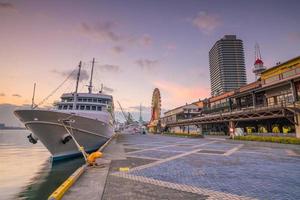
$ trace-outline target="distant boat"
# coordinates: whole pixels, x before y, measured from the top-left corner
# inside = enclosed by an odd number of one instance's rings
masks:
[[[36,108],[30,109],[22,109],[14,111],[15,116],[33,133],[27,137],[31,143],[36,143],[38,139],[42,142],[52,155],[53,160],[57,160],[72,157],[78,156],[81,154],[76,145],[75,142],[83,146],[86,152],[91,152],[96,150],[104,144],[107,140],[111,138],[114,132],[114,109],[113,96],[105,94],[101,91],[98,93],[92,93],[92,79],[93,75],[94,59],[93,60],[90,82],[87,93],[78,93],[78,86],[81,67],[81,63],[80,61],[75,92],[62,94],[61,101],[57,102],[52,109],[48,110]],[[74,142],[73,136],[76,140]]]

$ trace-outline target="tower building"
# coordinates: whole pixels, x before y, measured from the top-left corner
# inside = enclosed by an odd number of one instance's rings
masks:
[[[266,70],[266,67],[265,67],[261,57],[260,49],[258,43],[256,43],[255,46],[255,60],[253,70],[252,70],[255,75],[255,76],[257,80],[260,76],[262,72]]]
[[[216,42],[209,52],[210,77],[211,85],[211,95],[215,96],[225,92],[231,91],[240,87],[246,84],[246,74],[244,57],[243,40],[237,39],[235,35],[225,35],[224,37]]]

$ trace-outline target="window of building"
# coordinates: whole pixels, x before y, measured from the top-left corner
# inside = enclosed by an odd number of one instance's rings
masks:
[[[83,102],[87,102],[87,99],[85,98],[83,98]]]
[[[90,106],[86,106],[86,110],[90,110],[92,108]]]
[[[90,98],[86,100],[89,102],[92,102],[92,99]]]
[[[62,109],[62,105],[59,105],[58,108],[60,111]]]
[[[83,106],[82,104],[80,107],[80,110],[84,110],[85,108],[84,104]]]
[[[280,75],[275,75],[277,76],[273,76],[266,79],[265,82],[267,84],[272,82],[277,81],[280,79],[279,76]]]
[[[101,106],[97,106],[97,111],[101,111],[102,109],[102,107]]]
[[[296,71],[295,70],[291,70],[283,73],[282,74],[283,79],[287,78],[296,74]]]
[[[91,106],[92,110],[96,110],[96,106],[92,106],[92,108]]]
[[[66,104],[65,106],[64,104],[63,109],[66,110],[68,106]]]

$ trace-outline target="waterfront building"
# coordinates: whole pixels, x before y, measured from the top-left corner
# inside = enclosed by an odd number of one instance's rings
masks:
[[[211,95],[216,96],[225,92],[231,91],[240,87],[246,84],[246,74],[244,57],[243,40],[237,39],[235,35],[225,35],[224,37],[216,42],[209,52],[210,79],[211,83]]]
[[[224,134],[228,134],[229,127],[233,130],[238,127],[249,133],[255,133],[271,135],[275,134],[278,135],[282,134],[300,138],[300,55],[287,61],[276,65],[262,72],[260,79],[229,92],[228,92],[202,100],[203,107],[200,114],[188,120],[167,121],[166,127],[171,127],[174,131],[175,127],[180,127],[193,125],[202,126],[201,131],[208,134],[212,132]]]
[[[202,101],[198,101],[200,102],[193,102],[195,103],[188,104],[169,110],[168,111],[164,113],[164,117],[161,118],[161,125],[164,129],[168,123],[173,123],[180,120],[189,119],[193,118],[197,116],[201,115],[203,106]],[[188,133],[193,132],[195,131],[197,127],[191,126],[187,127],[178,127],[173,130],[169,130],[172,132],[184,132],[186,131]]]

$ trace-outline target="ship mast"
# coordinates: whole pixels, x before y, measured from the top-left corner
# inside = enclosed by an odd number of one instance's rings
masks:
[[[93,86],[92,86],[93,72],[94,68],[95,58],[93,58],[91,71],[90,82],[88,88],[88,92],[91,93],[92,93],[92,90]]]
[[[35,107],[34,98],[35,100],[35,95],[36,83],[34,83],[33,94],[32,98],[32,102],[31,109],[34,109]]]
[[[76,86],[74,94],[73,111],[74,110],[76,109],[77,95],[79,82],[81,69],[82,62],[80,60],[79,64],[78,69],[79,67],[77,75]]]

